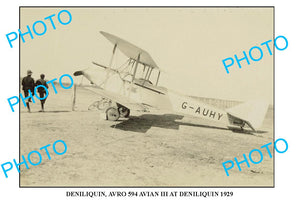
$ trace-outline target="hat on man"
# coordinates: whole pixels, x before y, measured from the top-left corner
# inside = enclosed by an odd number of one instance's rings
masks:
[[[27,75],[32,74],[32,71],[31,70],[27,70]]]

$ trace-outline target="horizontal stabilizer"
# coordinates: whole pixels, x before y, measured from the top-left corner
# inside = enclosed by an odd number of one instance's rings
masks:
[[[250,102],[243,103],[231,108],[227,109],[226,110],[226,111],[229,115],[229,120],[230,124],[239,125],[240,125],[242,120],[245,124],[249,124],[247,125],[254,130],[256,130],[261,127],[262,124],[264,120],[269,105],[267,102],[263,101],[248,101]]]

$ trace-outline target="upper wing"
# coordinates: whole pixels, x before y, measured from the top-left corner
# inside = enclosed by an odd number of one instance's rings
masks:
[[[105,37],[112,43],[116,45],[119,50],[129,58],[137,60],[138,55],[140,55],[140,57],[139,62],[147,65],[154,68],[158,68],[158,67],[152,58],[149,53],[142,49],[134,45],[129,42],[114,35],[101,31],[99,32]]]

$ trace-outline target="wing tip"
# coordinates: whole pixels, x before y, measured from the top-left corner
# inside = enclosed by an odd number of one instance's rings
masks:
[[[72,74],[75,76],[79,76],[84,74],[84,72],[82,71],[77,71]]]

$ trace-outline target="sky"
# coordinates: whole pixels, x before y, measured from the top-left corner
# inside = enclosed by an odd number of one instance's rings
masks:
[[[261,43],[273,39],[273,8],[255,8],[21,8],[20,18],[21,22],[21,31],[25,33],[27,24],[31,29],[34,22],[55,14],[53,19],[56,29],[54,30],[49,21],[45,21],[47,28],[47,32],[41,36],[34,35],[34,39],[30,39],[29,35],[25,35],[25,43],[21,43],[20,58],[21,76],[25,76],[28,69],[32,70],[34,79],[39,78],[40,73],[44,73],[48,80],[59,77],[64,74],[71,74],[75,71],[90,67],[92,60],[108,66],[112,51],[113,45],[98,32],[104,31],[122,38],[146,50],[152,57],[161,70],[165,71],[161,76],[159,85],[175,90],[188,95],[233,100],[245,101],[257,99],[262,99],[273,103],[273,57]],[[249,51],[254,45],[262,48],[264,57],[259,61],[251,61],[249,66],[245,60],[240,62],[243,68],[239,69],[236,63],[229,68],[230,74],[226,73],[222,60],[236,55],[241,59],[245,50],[249,58]],[[72,21],[66,25],[61,25],[57,19],[57,15],[62,9],[66,9],[72,14]],[[116,64],[122,64],[124,58],[120,52],[116,56]],[[68,16],[64,13],[61,17],[63,21],[68,21]],[[37,24],[36,30],[40,32],[44,30]],[[253,56],[258,57],[257,52],[253,50]],[[273,45],[271,41],[270,46],[273,53]]]

